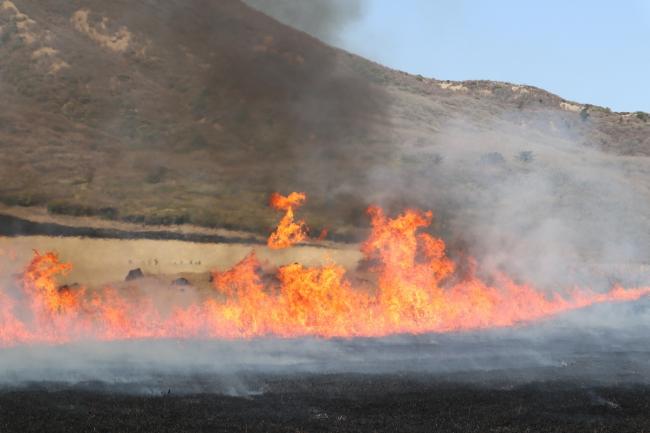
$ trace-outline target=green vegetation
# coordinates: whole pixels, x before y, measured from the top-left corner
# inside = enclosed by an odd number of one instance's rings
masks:
[[[156,211],[144,217],[144,223],[151,225],[171,225],[186,224],[191,222],[191,219],[188,213],[182,209],[166,209],[162,210]]]
[[[15,195],[9,195],[0,197],[0,202],[6,205],[13,206],[28,207],[41,205],[45,203],[45,198],[36,194],[26,193],[22,193]]]
[[[90,206],[78,203],[61,200],[57,200],[48,203],[47,208],[49,213],[57,214],[73,216],[95,216],[98,212],[97,210]]]

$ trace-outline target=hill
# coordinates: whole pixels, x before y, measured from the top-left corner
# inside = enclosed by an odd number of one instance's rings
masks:
[[[270,192],[306,191],[309,198],[302,215],[316,231],[327,226],[335,238],[357,239],[365,223],[364,208],[373,201],[394,209],[407,205],[435,208],[439,214],[437,231],[472,238],[467,229],[478,221],[512,220],[522,227],[520,206],[503,216],[502,197],[515,204],[532,195],[538,200],[533,208],[550,209],[559,217],[591,214],[608,200],[619,209],[625,194],[647,194],[646,157],[650,155],[650,122],[646,113],[615,113],[605,108],[569,101],[534,87],[489,81],[452,82],[435,80],[392,70],[329,46],[304,33],[286,26],[236,0],[103,1],[95,0],[17,0],[0,2],[0,86],[4,98],[0,108],[0,202],[23,207],[25,212],[86,216],[141,224],[183,224],[266,233],[277,218],[266,206]],[[628,228],[637,230],[637,199],[630,199]],[[585,183],[603,183],[585,191]],[[625,229],[618,236],[632,235]],[[565,162],[574,166],[567,172]]]

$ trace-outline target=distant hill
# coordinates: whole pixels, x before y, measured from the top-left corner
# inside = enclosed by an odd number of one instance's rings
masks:
[[[272,19],[237,0],[102,1],[96,0],[16,0],[0,2],[0,147],[0,201],[8,205],[48,209],[51,214],[81,215],[150,224],[188,224],[266,232],[277,218],[266,206],[270,192],[306,191],[309,199],[302,215],[315,230],[327,227],[335,237],[355,238],[365,223],[364,207],[372,201],[396,208],[406,205],[438,208],[443,230],[451,231],[465,200],[460,189],[480,192],[481,186],[553,161],[553,146],[565,146],[615,157],[650,156],[650,120],[645,113],[616,113],[604,108],[569,101],[534,87],[486,81],[455,82],[439,81],[392,70],[332,47]]]

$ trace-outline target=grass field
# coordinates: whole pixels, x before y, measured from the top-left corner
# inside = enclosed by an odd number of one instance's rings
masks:
[[[61,260],[73,264],[73,269],[68,276],[61,280],[61,283],[75,283],[95,287],[110,283],[122,282],[130,269],[141,268],[145,274],[169,282],[181,275],[187,276],[190,281],[200,287],[208,286],[208,278],[211,271],[228,269],[254,250],[268,271],[280,265],[299,262],[309,266],[321,264],[331,260],[350,269],[355,269],[361,256],[355,245],[331,246],[300,246],[287,250],[271,250],[264,246],[252,246],[248,244],[216,244],[196,243],[177,241],[62,238],[42,236],[31,237],[0,238],[0,251],[4,252],[1,261],[3,275],[20,273],[31,259],[34,249],[40,252],[55,251],[59,254]]]

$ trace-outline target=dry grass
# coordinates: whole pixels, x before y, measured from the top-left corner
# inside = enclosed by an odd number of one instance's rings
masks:
[[[34,236],[35,237],[0,238],[0,250],[5,254],[0,257],[3,274],[20,273],[31,259],[34,248],[40,252],[55,251],[59,253],[61,260],[73,264],[73,271],[60,283],[77,283],[95,287],[108,283],[123,281],[130,269],[141,268],[145,274],[171,281],[177,276],[191,274],[190,281],[200,286],[207,282],[210,271],[227,269],[242,259],[254,249],[250,245],[238,244],[202,244],[178,241],[134,240],[106,240]],[[353,244],[349,246],[324,248],[313,246],[301,246],[286,250],[271,250],[262,246],[255,247],[255,251],[266,269],[272,269],[280,265],[297,262],[310,266],[332,261],[349,269],[355,269],[361,255]]]

